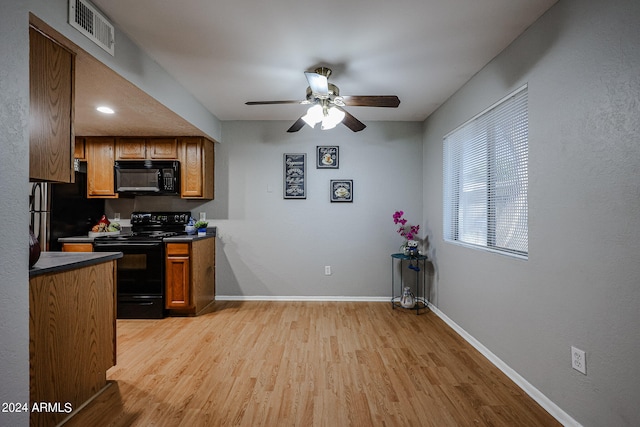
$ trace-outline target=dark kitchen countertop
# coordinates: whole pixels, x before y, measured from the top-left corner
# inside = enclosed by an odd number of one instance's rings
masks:
[[[101,263],[121,258],[123,257],[122,252],[42,252],[38,261],[29,271],[29,278],[52,272],[58,273]]]
[[[187,243],[203,239],[212,238],[216,237],[216,232],[215,228],[208,228],[206,236],[198,236],[197,234],[193,235],[183,235],[172,237],[164,238],[162,242],[169,243],[174,243],[185,242]]]
[[[216,237],[217,231],[217,227],[207,227],[207,236],[187,235],[182,235],[174,237],[164,239],[164,242],[190,242],[201,239]],[[81,236],[73,236],[71,237],[67,237],[59,238],[57,242],[64,243],[92,243],[95,237]]]

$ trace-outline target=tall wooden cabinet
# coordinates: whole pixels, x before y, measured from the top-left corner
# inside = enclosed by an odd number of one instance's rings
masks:
[[[29,175],[31,180],[38,180],[73,183],[75,177],[73,166],[74,143],[73,128],[74,104],[74,67],[75,57],[73,53],[33,27],[30,27],[30,58],[29,69],[30,91],[30,152]]]

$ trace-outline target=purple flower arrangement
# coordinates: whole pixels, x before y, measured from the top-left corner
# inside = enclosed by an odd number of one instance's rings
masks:
[[[395,224],[401,224],[397,231],[400,235],[404,237],[408,240],[413,240],[418,236],[420,226],[418,225],[410,226],[412,225],[407,225],[407,220],[403,218],[405,212],[401,211],[396,211],[393,215],[393,219]]]

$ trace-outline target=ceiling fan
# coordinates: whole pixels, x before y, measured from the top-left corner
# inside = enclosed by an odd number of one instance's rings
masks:
[[[378,96],[341,96],[338,87],[328,82],[332,70],[325,67],[318,67],[313,72],[309,71],[304,72],[309,84],[306,93],[306,100],[258,101],[246,102],[246,105],[293,104],[311,105],[306,114],[300,117],[286,132],[297,132],[303,127],[305,123],[312,127],[320,123],[323,130],[334,128],[337,124],[342,123],[355,132],[363,130],[366,126],[342,107],[349,106],[384,107],[397,108],[400,103],[399,99],[396,95]]]

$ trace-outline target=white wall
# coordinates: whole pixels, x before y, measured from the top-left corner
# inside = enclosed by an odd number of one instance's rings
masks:
[[[640,366],[634,356],[640,353],[640,262],[640,72],[640,2],[627,0],[597,1],[562,0],[478,74],[424,123],[424,219],[433,233],[437,275],[435,300],[439,309],[576,420],[586,426],[628,426],[640,424]],[[522,261],[442,242],[442,136],[527,81],[529,85],[529,261]],[[587,351],[587,377],[571,369],[570,345]]]
[[[27,238],[28,220],[28,78],[28,18],[26,5],[21,2],[1,0],[0,8],[0,97],[0,170],[3,177],[0,181],[0,235],[2,239],[0,254],[0,370],[2,377],[0,384],[0,402],[29,402],[28,281],[28,242]],[[28,414],[0,413],[0,425],[28,425]]]
[[[391,253],[397,251],[403,240],[397,233],[391,217],[395,210],[404,210],[409,221],[417,224],[421,220],[422,200],[421,165],[422,151],[421,124],[416,122],[396,123],[367,123],[368,128],[356,134],[341,126],[329,132],[305,128],[294,134],[286,134],[289,122],[223,122],[224,143],[216,146],[216,200],[206,206],[221,239],[217,255],[217,292],[218,296],[249,297],[261,296],[278,297],[390,297]],[[283,153],[307,152],[308,195],[306,200],[283,199]],[[338,145],[340,149],[339,170],[315,169],[315,151],[317,145]],[[354,203],[330,203],[329,198],[330,179],[354,179]],[[324,276],[324,265],[331,265],[332,276]]]

